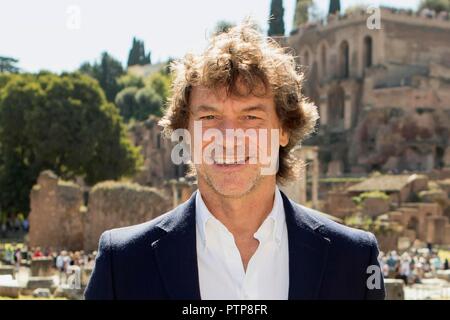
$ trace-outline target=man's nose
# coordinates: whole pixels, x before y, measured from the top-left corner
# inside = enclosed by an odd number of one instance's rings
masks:
[[[244,144],[245,142],[240,140],[244,140],[242,139],[237,139],[236,136],[236,132],[237,130],[241,130],[246,131],[239,125],[238,121],[231,119],[224,119],[223,122],[222,120],[218,129],[221,131],[223,139],[223,147],[232,146],[237,147]]]

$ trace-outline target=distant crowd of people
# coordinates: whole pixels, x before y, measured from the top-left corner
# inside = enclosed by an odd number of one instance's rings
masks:
[[[418,249],[414,248],[400,254],[395,250],[385,253],[380,251],[379,261],[385,278],[393,278],[402,279],[407,284],[421,283],[422,279],[426,278],[435,277],[438,270],[449,270],[449,263],[448,258],[442,259],[437,252],[428,248],[424,248]]]
[[[29,231],[29,223],[28,219],[21,217],[23,216],[15,215],[17,216],[9,217],[8,218],[1,221],[0,222],[0,238],[6,238],[10,237],[10,236],[18,233],[23,232],[25,233]]]
[[[384,253],[380,251],[379,260],[382,271],[385,278],[393,278],[402,279],[407,284],[421,283],[422,279],[435,276],[438,270],[449,270],[449,263],[448,259],[441,259],[436,251],[426,248],[417,249],[413,248],[400,254],[395,250]],[[3,263],[15,265],[18,270],[23,262],[28,263],[33,259],[44,257],[51,257],[53,260],[53,266],[59,273],[60,278],[64,279],[66,274],[70,274],[73,266],[93,268],[97,252],[87,253],[83,250],[77,251],[72,251],[62,250],[58,252],[54,251],[50,248],[44,250],[39,247],[33,248],[29,248],[25,245],[15,245],[14,244],[3,248],[1,259]]]
[[[29,264],[33,258],[34,259],[47,257],[48,258],[52,258],[53,262],[53,266],[58,272],[61,281],[64,282],[68,275],[72,273],[74,267],[78,267],[93,268],[97,252],[87,253],[82,250],[78,251],[70,251],[64,250],[58,251],[54,251],[50,248],[44,250],[39,247],[28,248],[26,245],[20,245],[12,244],[2,248],[2,254],[0,257],[3,263],[14,265],[18,271],[22,264]]]

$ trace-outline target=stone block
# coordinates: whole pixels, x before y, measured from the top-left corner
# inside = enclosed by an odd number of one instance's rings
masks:
[[[6,265],[0,265],[0,275],[10,275],[14,277],[15,273],[15,270],[14,266]]]
[[[0,285],[0,297],[17,298],[19,297],[20,289],[21,288],[17,285],[10,284],[8,285]]]
[[[45,277],[52,276],[54,272],[53,267],[53,260],[52,258],[48,258],[44,257],[46,258],[35,258],[31,260],[30,268],[31,276],[34,277]]]
[[[386,300],[404,300],[404,281],[400,279],[392,279],[388,278],[384,280],[386,292]]]
[[[51,294],[50,290],[47,288],[38,288],[33,291],[33,297],[46,298],[50,298]]]
[[[30,277],[28,280],[27,284],[26,289],[30,290],[34,290],[40,288],[52,289],[52,291],[55,287],[55,285],[53,277]]]

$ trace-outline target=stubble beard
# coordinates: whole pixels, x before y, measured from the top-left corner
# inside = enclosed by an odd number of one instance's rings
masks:
[[[263,179],[262,175],[260,174],[256,175],[252,180],[251,187],[246,190],[242,193],[234,195],[226,194],[224,193],[216,187],[213,181],[209,175],[201,170],[197,170],[197,172],[199,176],[199,178],[202,178],[205,182],[215,193],[224,198],[234,198],[236,199],[241,198],[246,196],[256,189],[262,183]]]

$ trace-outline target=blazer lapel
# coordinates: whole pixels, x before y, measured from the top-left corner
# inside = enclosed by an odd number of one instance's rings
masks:
[[[321,284],[325,269],[330,240],[321,235],[317,229],[323,224],[311,216],[301,206],[294,204],[282,193],[283,202],[285,211],[289,246],[289,299],[318,299],[320,292]]]
[[[196,247],[195,198],[195,191],[190,199],[175,210],[157,225],[167,233],[152,243],[162,279],[169,296],[172,299],[197,300],[201,299],[200,293]],[[289,299],[317,299],[320,292],[321,283],[325,269],[330,240],[320,234],[317,229],[323,224],[311,216],[300,205],[294,205],[281,191],[285,212],[289,246]]]
[[[171,299],[180,299],[197,300],[201,299],[200,294],[196,248],[195,200],[195,195],[195,191],[189,200],[176,209],[157,225],[167,233],[152,243],[155,253],[160,274],[166,289]]]

